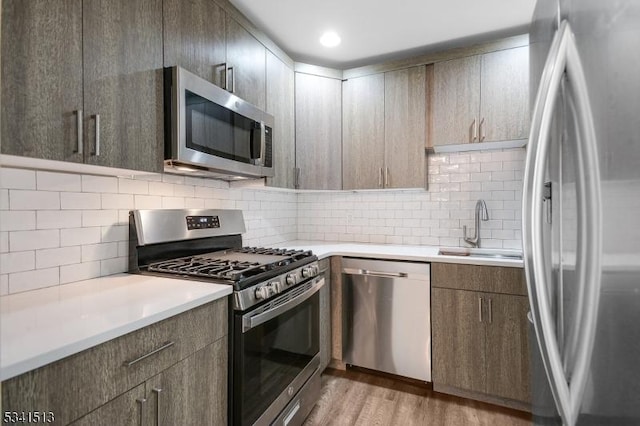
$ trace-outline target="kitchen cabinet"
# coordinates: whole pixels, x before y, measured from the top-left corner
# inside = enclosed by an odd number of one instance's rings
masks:
[[[426,187],[426,155],[425,151],[426,129],[426,66],[419,66],[385,73],[385,165],[384,188],[397,188]]]
[[[295,133],[294,116],[295,112],[294,97],[294,71],[270,52],[267,52],[266,94],[266,111],[274,116],[273,138],[276,143],[273,152],[274,176],[267,179],[267,186],[287,188],[295,188]]]
[[[213,0],[191,0],[186,2],[181,0],[164,0],[163,5],[164,37],[164,67],[180,66],[220,87],[225,87],[226,70],[225,66],[226,58],[226,13]]]
[[[343,189],[405,188],[410,187],[425,187],[426,181],[425,149],[426,127],[426,66],[420,66],[401,70],[351,79],[343,82]]]
[[[527,138],[529,126],[529,94],[528,46],[520,47],[436,63],[434,67],[433,112],[432,146],[443,145],[514,140]]]
[[[105,424],[138,424],[141,417],[153,419],[158,408],[163,418],[175,418],[221,419],[221,423],[195,422],[190,424],[226,424],[227,354],[227,300],[224,298],[167,319],[3,382],[2,387],[2,408],[9,411],[51,411],[55,413],[56,424],[68,424],[75,421],[82,425]],[[199,413],[184,412],[197,407]],[[159,394],[153,389],[162,389]],[[147,420],[144,424],[156,423]]]
[[[384,184],[383,175],[384,166],[385,118],[385,75],[381,73],[368,76],[350,79],[343,82],[343,185],[344,189],[361,189],[382,188]]]
[[[226,88],[241,98],[263,110],[266,108],[266,48],[238,23],[227,14],[226,23],[226,49],[227,83]]]
[[[342,189],[342,107],[342,80],[301,73],[295,73],[295,114],[297,187],[303,189]]]
[[[162,11],[161,0],[83,0],[33,1],[7,0],[2,3],[2,55],[11,59],[2,63],[2,153],[156,172],[162,170],[163,146]]]
[[[530,402],[528,328],[526,317],[529,307],[522,269],[484,266],[433,263],[432,268],[432,282],[433,376],[434,390],[479,399],[527,410]]]

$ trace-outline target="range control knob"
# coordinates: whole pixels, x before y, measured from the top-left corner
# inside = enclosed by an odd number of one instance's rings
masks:
[[[273,281],[269,283],[269,286],[273,294],[277,294],[281,292],[282,290],[282,284],[278,281]]]
[[[266,285],[255,290],[255,295],[256,299],[261,300],[267,299],[270,295],[271,291],[270,286]]]
[[[295,274],[288,274],[286,277],[286,283],[289,285],[295,285],[297,282],[297,278]]]
[[[309,267],[304,267],[302,270],[302,275],[304,278],[308,278],[314,275],[314,270],[312,266],[307,266]]]

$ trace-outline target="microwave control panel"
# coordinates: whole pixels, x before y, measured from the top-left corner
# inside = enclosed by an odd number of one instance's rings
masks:
[[[200,229],[215,228],[220,228],[219,216],[186,216],[187,229],[190,230]]]

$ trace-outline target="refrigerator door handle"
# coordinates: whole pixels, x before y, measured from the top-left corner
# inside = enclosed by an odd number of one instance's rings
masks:
[[[535,331],[549,381],[556,405],[565,425],[574,426],[579,413],[594,345],[600,290],[601,224],[600,184],[595,133],[585,77],[571,28],[567,21],[563,21],[554,37],[545,65],[533,112],[525,174],[525,182],[523,192],[523,246],[527,283]],[[569,77],[568,81],[575,95],[575,111],[578,133],[576,152],[579,158],[577,191],[578,203],[578,230],[583,236],[577,256],[578,281],[579,322],[575,325],[575,350],[568,370],[570,378],[565,370],[555,330],[555,326],[550,304],[547,266],[543,253],[543,202],[545,176],[550,140],[550,132],[556,100],[566,70]]]

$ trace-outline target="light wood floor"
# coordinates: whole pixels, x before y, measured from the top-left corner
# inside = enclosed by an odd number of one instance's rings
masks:
[[[327,370],[322,374],[322,395],[303,426],[329,425],[396,426],[424,425],[463,426],[479,425],[496,426],[519,426],[531,425],[531,416],[527,413],[435,392],[424,386],[354,370],[345,371]]]

